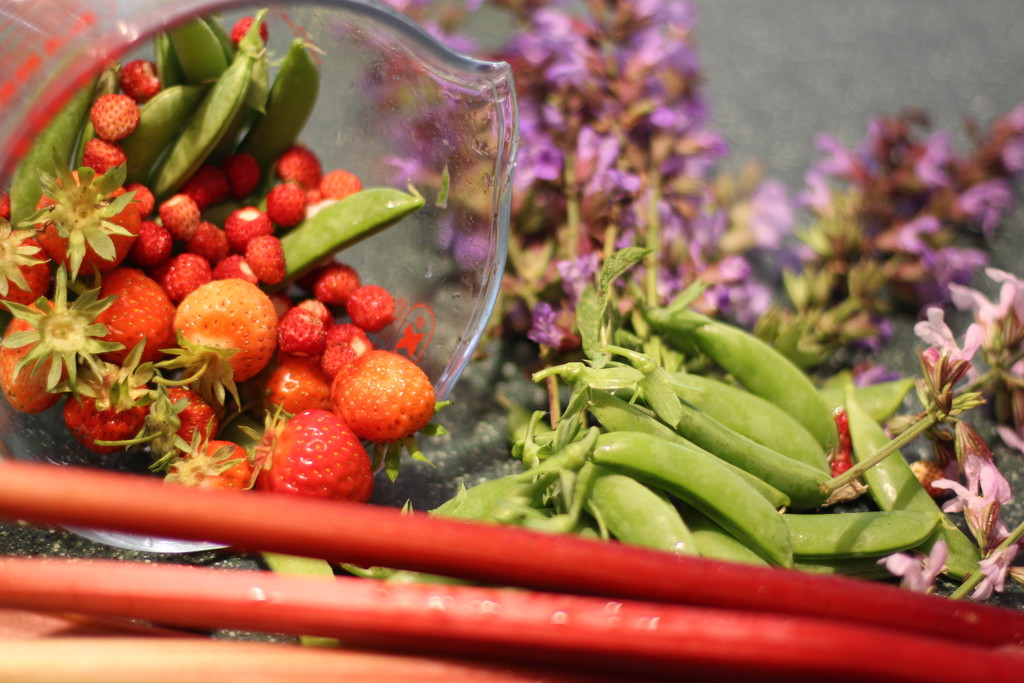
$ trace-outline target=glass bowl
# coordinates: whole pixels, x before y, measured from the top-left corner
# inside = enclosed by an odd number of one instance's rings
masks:
[[[32,3],[15,4],[0,35],[0,60],[6,80],[0,87],[5,114],[0,125],[2,186],[7,187],[17,159],[70,94],[111,59],[151,58],[153,36],[197,16],[218,13],[224,27],[262,7],[268,7],[269,51],[281,57],[297,34],[312,42],[321,73],[318,102],[298,141],[318,153],[325,170],[342,167],[359,175],[365,187],[413,188],[425,198],[425,205],[393,226],[346,249],[336,258],[357,267],[364,282],[381,285],[393,293],[398,303],[396,321],[373,338],[377,344],[412,357],[433,381],[439,401],[449,394],[478,345],[496,300],[507,254],[511,181],[518,140],[517,110],[510,66],[476,60],[451,51],[404,17],[377,3],[362,1],[252,3],[145,0],[115,2],[47,2],[45,12],[34,12]],[[0,438],[4,455],[18,459],[146,472],[147,455],[126,451],[100,456],[81,448],[64,429],[60,405],[38,415],[19,413],[0,397]],[[164,552],[196,551],[217,546],[96,530],[72,530],[93,540],[125,549]]]

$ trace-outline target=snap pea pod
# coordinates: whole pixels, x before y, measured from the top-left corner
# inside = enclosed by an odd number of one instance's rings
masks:
[[[473,486],[461,489],[451,498],[432,510],[430,514],[442,516],[483,521],[490,519],[490,515],[501,500],[516,494],[523,486],[523,479],[518,475],[508,475],[487,480]]]
[[[748,546],[704,515],[689,507],[685,507],[682,512],[685,521],[690,529],[700,556],[717,560],[761,566],[767,566],[768,562]]]
[[[221,45],[223,52],[228,63],[233,60],[236,52],[236,48],[230,36],[217,16],[209,15],[202,19],[208,26]]]
[[[833,409],[844,406],[846,385],[852,386],[858,403],[875,422],[883,422],[896,413],[902,405],[907,394],[914,388],[915,382],[910,378],[904,378],[862,386],[854,386],[851,377],[844,373],[825,385],[819,390],[824,400]]]
[[[602,467],[595,467],[594,477],[585,505],[601,527],[607,528],[610,534],[620,542],[681,554],[692,555],[698,552],[693,537],[673,503],[664,496],[631,477],[617,473]]]
[[[794,561],[794,569],[813,574],[848,577],[873,580],[889,578],[893,576],[878,562],[878,558],[869,557],[867,558],[827,558],[812,560],[800,558]]]
[[[140,107],[140,119],[135,131],[126,138],[121,143],[127,157],[127,182],[147,182],[162,153],[181,130],[195,112],[203,98],[206,87],[198,85],[175,85],[163,89]]]
[[[320,82],[319,70],[310,53],[306,40],[296,38],[292,42],[275,77],[268,96],[264,114],[260,115],[246,134],[238,151],[251,154],[265,170],[289,147],[296,142],[314,108],[318,94]]]
[[[172,30],[168,35],[186,82],[194,84],[209,83],[217,79],[228,69],[229,59],[220,40],[208,22],[201,18],[196,18]]]
[[[40,172],[55,173],[54,160],[55,156],[70,164],[75,152],[76,145],[88,116],[88,112],[98,78],[75,93],[36,138],[29,150],[14,170],[9,191],[11,210],[10,223],[16,225],[35,212],[37,203],[42,195],[42,189],[39,182]]]
[[[746,437],[778,452],[812,466],[824,473],[830,471],[825,451],[805,427],[790,415],[770,402],[750,392],[716,379],[691,373],[670,373],[673,389],[680,398],[685,400],[716,420]]]
[[[289,282],[317,265],[324,257],[370,236],[391,225],[424,205],[424,197],[389,188],[367,188],[350,195],[324,208],[298,225],[281,238],[285,254],[286,268],[285,282]]]
[[[881,557],[893,553],[917,547],[931,534],[939,520],[933,515],[922,512],[906,510],[890,510],[819,514],[784,514],[783,518],[789,529],[794,557],[804,559]]]
[[[862,477],[868,488],[869,495],[881,510],[909,510],[931,515],[937,520],[936,528],[919,546],[926,551],[939,539],[945,542],[949,550],[946,562],[946,572],[955,578],[962,579],[969,573],[978,569],[980,554],[975,544],[943,512],[921,484],[900,452],[896,451],[863,473]],[[870,417],[860,405],[851,387],[846,391],[846,404],[854,462],[864,461],[889,443],[889,438],[882,427]]]
[[[157,75],[163,88],[169,87],[180,84],[184,81],[184,75],[168,33],[158,33],[154,39],[154,59],[156,67]]]
[[[609,393],[591,389],[588,396],[588,408],[597,421],[608,431],[633,431],[645,433],[671,443],[676,443],[690,448],[703,450],[665,425],[650,413]],[[722,464],[739,476],[762,495],[774,508],[781,509],[789,506],[790,500],[788,496],[763,480],[725,460],[720,460]]]
[[[792,566],[793,558],[788,529],[780,514],[746,481],[724,466],[719,460],[703,451],[668,442],[653,436],[637,432],[609,432],[600,435],[592,454],[594,463],[661,489],[696,508],[742,540],[773,564],[786,567]]]
[[[751,392],[773,403],[796,419],[811,432],[823,448],[827,449],[839,442],[832,411],[820,395],[810,378],[799,367],[770,345],[743,329],[708,317],[692,311],[670,312],[656,308],[647,314],[653,329],[666,337],[669,342],[684,350],[696,349],[711,359]]]

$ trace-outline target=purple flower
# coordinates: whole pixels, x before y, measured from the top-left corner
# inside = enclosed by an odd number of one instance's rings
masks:
[[[1005,587],[1006,576],[1015,557],[1021,548],[1020,544],[1012,544],[1004,549],[997,549],[990,555],[979,562],[979,567],[984,577],[972,593],[970,598],[977,601],[983,601],[990,598],[994,592],[1002,592]]]
[[[991,458],[978,455],[973,452],[966,454],[961,465],[964,475],[966,486],[949,479],[938,479],[932,483],[936,488],[952,490],[956,496],[942,505],[944,512],[962,512],[968,525],[982,547],[987,547],[992,539],[1006,535],[1007,529],[1004,522],[997,519],[1000,507],[1010,502],[1012,497],[1009,485]]]
[[[1008,184],[1004,179],[995,178],[978,183],[965,190],[956,200],[956,207],[967,215],[969,219],[979,224],[985,237],[990,237],[997,227],[1002,218],[1013,206],[1013,194]]]
[[[888,370],[884,365],[874,363],[864,365],[860,365],[853,368],[853,377],[855,386],[862,387],[884,382],[898,380],[903,376],[900,373]]]
[[[585,288],[589,285],[594,283],[594,277],[600,265],[600,254],[595,251],[581,256],[574,260],[561,260],[554,263],[561,277],[563,290],[569,297],[571,305],[575,307]]]
[[[1010,173],[1014,174],[1018,173],[1024,169],[1024,137],[1018,136],[1006,141],[1001,152],[1001,159],[1003,164]]]
[[[930,136],[924,143],[924,151],[922,155],[914,164],[915,173],[924,184],[931,188],[946,187],[950,185],[950,176],[947,168],[951,158],[950,151],[950,135],[944,131],[939,131]]]
[[[554,85],[570,87],[583,87],[588,79],[587,57],[592,51],[585,38],[574,25],[574,19],[567,14],[552,8],[541,7],[530,16],[533,30],[520,32],[510,41],[509,48],[512,52],[521,55],[527,62],[542,69],[545,76]]]
[[[752,196],[750,202],[751,215],[748,222],[757,247],[773,249],[781,245],[785,236],[791,232],[795,223],[795,207],[784,184],[776,180],[766,180],[760,184]]]
[[[941,224],[936,217],[929,215],[922,215],[900,226],[897,235],[897,244],[908,253],[918,256],[929,266],[934,266],[934,251],[931,247],[921,236],[934,234],[940,230]]]
[[[815,138],[815,145],[819,151],[825,153],[826,157],[815,164],[813,169],[829,176],[845,178],[853,177],[860,166],[860,162],[857,157],[832,135],[822,133]]]
[[[526,336],[535,343],[557,349],[562,347],[571,337],[570,333],[558,323],[562,312],[553,308],[549,303],[541,302],[534,306],[531,312],[532,325]]]
[[[896,553],[883,558],[878,561],[893,575],[901,578],[901,586],[914,592],[927,593],[931,590],[938,575],[943,571],[948,552],[948,547],[944,541],[938,540],[933,545],[927,557],[920,553]]]
[[[824,173],[814,169],[810,169],[804,175],[805,189],[799,193],[798,200],[800,204],[813,210],[822,215],[830,215],[833,201],[831,189]]]
[[[1005,445],[1018,451],[1024,454],[1024,435],[1007,425],[998,425],[995,429]]]
[[[963,349],[958,345],[950,329],[944,320],[944,313],[941,308],[933,306],[927,309],[927,320],[918,322],[914,328],[915,334],[926,343],[930,345],[937,354],[947,354],[951,361],[971,362],[982,341],[982,329],[976,324],[971,324],[965,334]]]
[[[962,310],[973,310],[976,319],[982,323],[995,324],[1013,312],[1019,320],[1024,320],[1024,282],[1012,274],[996,268],[989,268],[984,271],[990,279],[1001,284],[998,302],[993,302],[980,292],[972,288],[955,284],[949,285],[953,303]]]

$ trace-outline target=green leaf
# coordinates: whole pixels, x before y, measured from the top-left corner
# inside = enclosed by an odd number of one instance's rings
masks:
[[[652,250],[639,247],[628,247],[612,254],[603,264],[599,281],[600,292],[603,300],[607,297],[609,291],[614,282],[628,270],[643,259]]]
[[[447,207],[450,185],[450,173],[448,165],[446,164],[442,172],[441,181],[441,185],[435,202],[435,206],[442,209]]]
[[[593,361],[595,365],[603,365],[603,360],[608,357],[602,350],[601,330],[602,320],[602,304],[596,288],[589,284],[582,293],[575,312],[576,324],[581,337],[582,347],[584,354]]]

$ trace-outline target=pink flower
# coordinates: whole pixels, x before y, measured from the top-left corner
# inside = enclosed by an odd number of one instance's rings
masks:
[[[943,571],[945,561],[948,555],[948,548],[944,541],[938,540],[933,545],[927,557],[919,553],[896,553],[880,559],[879,562],[893,575],[901,578],[901,587],[915,592],[926,593],[931,590],[937,577]]]
[[[998,549],[978,563],[984,577],[971,595],[971,599],[979,601],[985,601],[995,592],[1002,592],[1005,587],[1006,576],[1011,564],[1020,549],[1020,544],[1012,544],[1004,549]]]
[[[952,490],[956,495],[942,506],[943,512],[962,512],[969,527],[982,548],[989,547],[993,540],[1008,533],[1005,523],[999,520],[999,509],[1013,499],[1008,482],[999,471],[992,459],[969,452],[963,458],[961,467],[964,474],[966,486],[949,479],[938,479],[931,484],[936,488]]]
[[[944,320],[944,311],[938,307],[928,307],[927,312],[927,321],[920,321],[915,325],[914,330],[918,337],[933,347],[937,354],[948,354],[950,362],[962,361],[970,362],[981,345],[983,337],[983,332],[981,327],[975,323],[970,324],[966,332],[962,349],[957,343],[950,329]]]

